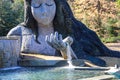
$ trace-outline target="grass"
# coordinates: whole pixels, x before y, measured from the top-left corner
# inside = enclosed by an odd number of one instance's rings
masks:
[[[120,41],[120,36],[116,36],[118,37],[111,37],[105,38],[101,38],[102,42],[107,43],[114,43]]]

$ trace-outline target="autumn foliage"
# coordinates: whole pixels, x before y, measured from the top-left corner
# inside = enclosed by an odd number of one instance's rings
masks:
[[[96,31],[100,38],[101,37],[105,37],[103,38],[111,37],[120,36],[120,11],[119,7],[120,8],[115,0],[75,0],[71,1],[69,0],[69,4],[70,4],[76,18],[81,21],[85,24],[91,29],[95,31]]]

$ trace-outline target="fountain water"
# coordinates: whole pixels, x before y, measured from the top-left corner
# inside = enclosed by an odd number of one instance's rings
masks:
[[[76,58],[77,60],[77,58],[69,43],[67,43],[67,61],[69,65],[69,68],[74,68],[74,64],[73,66],[71,59],[72,61],[72,56]]]
[[[72,57],[76,58],[77,60],[77,58],[72,49],[70,46],[71,45],[67,43],[67,55],[68,59],[67,60],[69,61],[67,61],[69,65],[68,69],[61,68],[45,67],[22,67],[18,68],[4,69],[4,71],[2,70],[0,70],[0,80],[14,80],[12,79],[19,80],[40,80],[38,79],[45,80],[50,80],[48,79],[55,80],[75,80],[87,78],[101,75],[104,75],[104,72],[100,70],[86,70],[80,69],[82,70],[78,69],[80,70],[75,70],[73,69],[77,67],[75,66],[73,66],[72,63]]]

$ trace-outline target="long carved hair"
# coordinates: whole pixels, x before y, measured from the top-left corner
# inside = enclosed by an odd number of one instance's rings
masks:
[[[63,35],[63,39],[64,38],[69,35],[70,36],[72,36],[72,22],[73,14],[66,0],[54,0],[56,5],[56,12],[53,22],[54,30],[59,32],[59,33]],[[24,11],[25,11],[24,16],[24,22],[23,26],[31,29],[36,36],[36,39],[35,40],[39,43],[38,39],[37,41],[38,35],[38,29],[37,22],[34,18],[31,11],[31,0],[24,0],[24,8],[25,6]]]

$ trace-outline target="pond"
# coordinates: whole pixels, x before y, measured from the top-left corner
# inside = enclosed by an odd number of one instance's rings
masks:
[[[79,80],[85,78],[93,77],[95,76],[104,75],[104,72],[100,70],[77,70],[64,68],[56,67],[48,67],[50,68],[46,67],[21,67],[21,68],[9,70],[0,70],[0,80]]]

